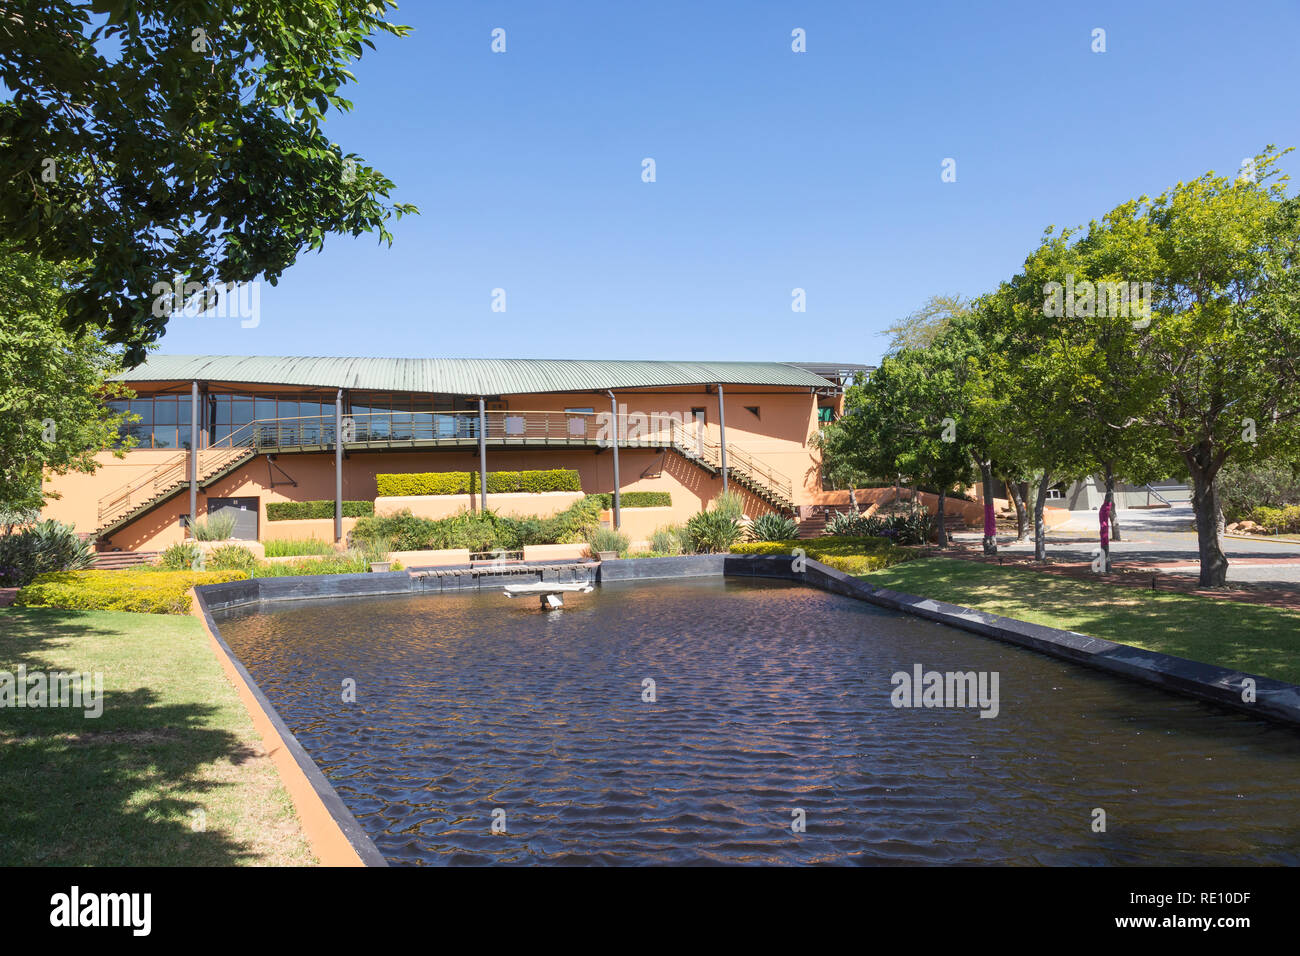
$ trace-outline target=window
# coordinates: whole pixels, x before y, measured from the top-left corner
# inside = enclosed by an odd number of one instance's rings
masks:
[[[745,409],[755,416],[755,418],[761,418],[759,406],[745,406]]]

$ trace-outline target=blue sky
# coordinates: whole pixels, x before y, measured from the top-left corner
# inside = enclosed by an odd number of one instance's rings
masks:
[[[1196,2],[1046,3],[485,2],[408,0],[393,19],[415,27],[408,39],[386,38],[355,67],[354,112],[331,119],[328,134],[397,181],[395,199],[419,205],[422,215],[397,222],[391,249],[370,238],[330,237],[322,254],[305,254],[275,288],[262,288],[260,325],[241,329],[239,319],[174,318],[159,350],[241,354],[684,359],[875,362],[885,344],[878,332],[935,293],[980,294],[1015,272],[1047,226],[1080,224],[1143,192],[1154,193],[1210,169],[1232,171],[1266,144],[1300,145],[1300,102],[1296,97],[1300,3],[1267,1],[1247,7]],[[807,312],[791,312],[791,289],[806,289]],[[505,29],[507,52],[491,52],[491,31]],[[1093,28],[1106,30],[1106,53],[1091,52]],[[794,28],[806,30],[807,53],[790,50]],[[943,159],[955,158],[957,182],[941,182]],[[657,182],[641,181],[645,157],[655,159]],[[506,312],[491,311],[496,288],[505,289]],[[1283,164],[1294,177],[1300,166],[1294,153]]]

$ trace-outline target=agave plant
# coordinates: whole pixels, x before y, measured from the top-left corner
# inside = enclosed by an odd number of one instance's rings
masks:
[[[719,510],[700,511],[686,523],[686,533],[692,550],[701,553],[714,553],[727,551],[741,536],[743,530],[738,520],[726,512]]]
[[[775,513],[767,513],[756,518],[750,527],[750,537],[756,541],[777,541],[792,540],[798,536],[798,526],[794,520],[786,516]]]
[[[77,535],[75,527],[47,518],[19,532],[0,537],[0,581],[7,586],[24,586],[40,573],[85,569],[94,563],[95,554],[92,546]]]

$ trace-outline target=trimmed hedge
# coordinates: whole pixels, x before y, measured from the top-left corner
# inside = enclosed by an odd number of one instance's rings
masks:
[[[671,507],[671,496],[670,492],[652,491],[630,491],[620,493],[620,504],[622,508]],[[591,496],[601,499],[603,508],[608,509],[613,507],[613,493],[598,493]]]
[[[188,589],[195,585],[212,584],[248,579],[248,573],[240,570],[214,571],[158,571],[143,569],[93,570],[44,573],[18,592],[15,604],[24,607],[46,607],[79,610],[110,610],[160,614],[184,614],[189,612],[191,604]]]
[[[478,494],[478,472],[439,472],[435,473],[377,474],[377,492],[379,496],[409,496]],[[578,492],[582,491],[579,473],[571,469],[488,472],[487,489],[489,494],[564,492]]]
[[[267,521],[334,518],[334,500],[314,500],[301,502],[271,502],[266,505]],[[363,517],[373,515],[374,506],[372,501],[342,501],[343,517]]]
[[[883,569],[919,557],[919,552],[898,547],[886,538],[832,538],[796,539],[771,542],[752,542],[733,545],[729,550],[734,554],[778,554],[793,555],[794,549],[799,548],[808,557],[851,575],[860,575]]]

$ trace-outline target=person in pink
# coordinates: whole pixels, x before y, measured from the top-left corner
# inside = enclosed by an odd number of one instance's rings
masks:
[[[1109,545],[1110,537],[1110,517],[1113,504],[1107,500],[1101,507],[1099,511],[1100,531],[1100,546],[1103,559],[1102,571],[1110,571]]]

